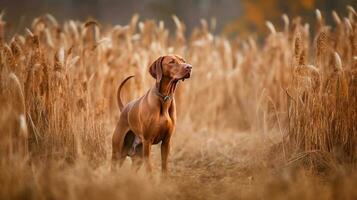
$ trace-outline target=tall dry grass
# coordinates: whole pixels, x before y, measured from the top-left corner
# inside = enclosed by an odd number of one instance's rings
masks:
[[[299,36],[295,38],[295,63],[293,67],[293,83],[291,87],[291,97],[287,91],[288,97],[289,141],[288,145],[298,154],[294,161],[302,159],[306,164],[311,165],[317,169],[323,170],[327,168],[336,168],[336,163],[341,163],[350,165],[354,170],[356,166],[357,140],[356,130],[357,126],[356,121],[357,117],[356,62],[357,47],[356,34],[356,13],[351,7],[347,7],[350,11],[349,17],[341,20],[336,11],[332,13],[337,27],[332,29],[323,23],[319,11],[316,12],[317,16],[317,28],[315,38],[313,42],[314,56],[310,62],[306,58],[305,52],[309,50],[303,45],[310,40],[304,40]]]
[[[105,26],[93,20],[85,22],[69,20],[60,25],[53,16],[48,14],[35,19],[25,32],[9,36],[4,16],[0,17],[0,154],[0,181],[1,185],[0,196],[5,199],[66,199],[91,198],[123,199],[194,198],[198,199],[231,198],[299,198],[314,199],[318,193],[321,199],[353,198],[356,194],[350,186],[354,184],[357,149],[356,125],[357,99],[356,82],[357,52],[357,15],[352,7],[348,7],[348,15],[342,19],[337,13],[333,13],[335,24],[331,26],[326,25],[320,12],[316,11],[317,21],[311,26],[299,17],[291,20],[284,14],[282,18],[284,26],[282,31],[277,30],[272,23],[267,22],[268,33],[263,44],[259,44],[254,37],[231,39],[211,33],[213,27],[204,19],[187,38],[184,23],[174,16],[176,31],[171,34],[162,21],[140,20],[135,14],[128,25]],[[135,74],[136,78],[125,87],[125,102],[142,95],[154,82],[147,72],[149,64],[159,56],[168,53],[180,54],[194,66],[192,78],[180,85],[176,95],[179,119],[170,164],[173,168],[170,180],[149,179],[143,174],[132,174],[127,168],[115,173],[109,171],[110,138],[119,114],[115,99],[117,85],[126,76]],[[331,175],[321,179],[315,172],[325,172]],[[293,171],[290,166],[304,166]],[[154,160],[158,160],[158,154],[154,152]]]

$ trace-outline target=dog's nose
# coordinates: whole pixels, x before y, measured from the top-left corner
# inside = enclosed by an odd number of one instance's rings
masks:
[[[192,66],[193,65],[187,64],[185,68],[188,70],[192,70]]]

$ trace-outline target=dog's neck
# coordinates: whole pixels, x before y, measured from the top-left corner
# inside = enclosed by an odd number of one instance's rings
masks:
[[[168,96],[172,97],[175,91],[177,82],[176,80],[170,79],[169,78],[163,77],[161,81],[156,86],[156,88],[160,94],[164,96]]]
[[[160,108],[160,113],[166,113],[166,111],[168,111],[171,105],[172,101],[174,97],[174,93],[176,88],[177,82],[177,81],[164,77],[159,83],[155,85],[155,88],[153,88],[153,92],[154,92],[156,97],[159,102]]]

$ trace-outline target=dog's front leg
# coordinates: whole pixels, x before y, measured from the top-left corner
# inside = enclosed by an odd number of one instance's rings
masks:
[[[147,172],[151,173],[152,170],[150,157],[151,147],[151,141],[147,140],[144,140],[143,143],[143,154],[146,170]]]
[[[165,175],[167,175],[168,171],[167,164],[168,166],[168,158],[170,150],[170,137],[165,138],[162,142],[161,147],[161,155],[162,163],[161,161],[162,167],[162,173]]]

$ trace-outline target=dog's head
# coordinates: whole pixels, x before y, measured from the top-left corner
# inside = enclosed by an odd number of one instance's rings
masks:
[[[149,69],[150,74],[155,78],[158,83],[164,78],[168,78],[171,80],[176,81],[183,80],[190,78],[192,69],[192,66],[186,62],[183,58],[177,55],[166,55],[168,56],[163,56],[158,58],[157,60],[152,63]]]

